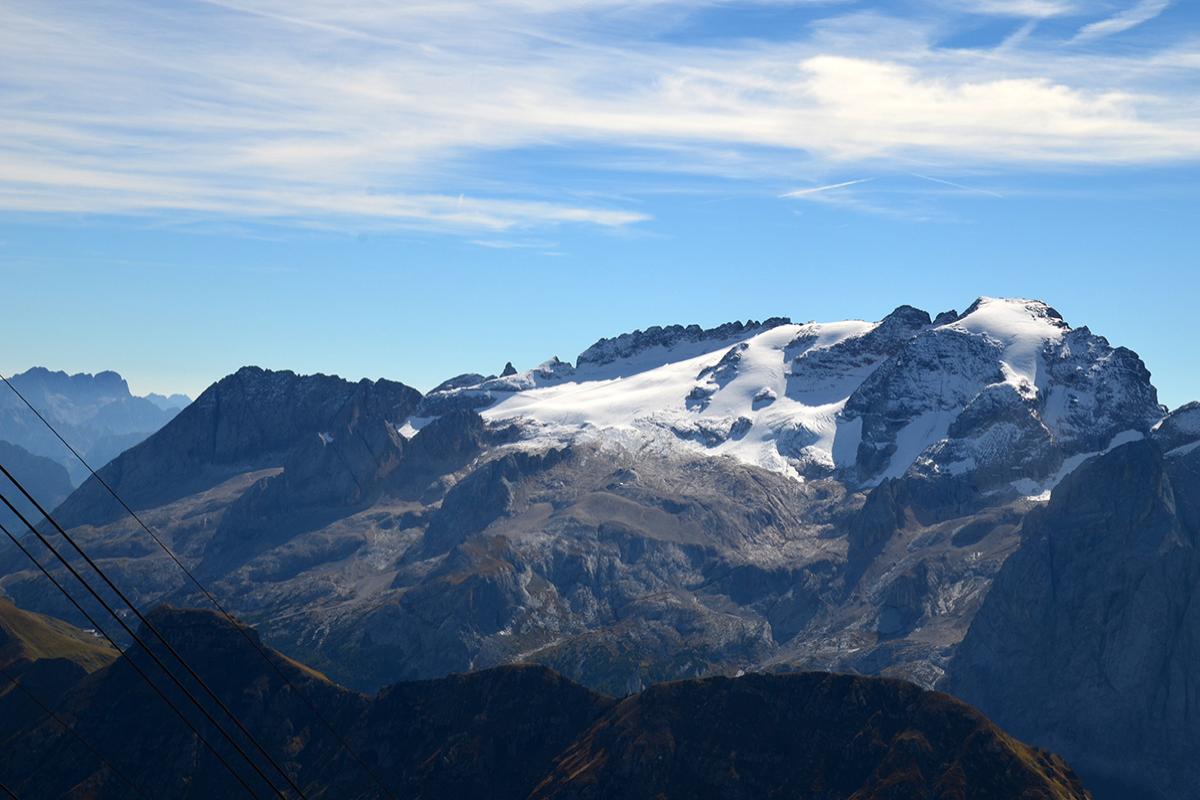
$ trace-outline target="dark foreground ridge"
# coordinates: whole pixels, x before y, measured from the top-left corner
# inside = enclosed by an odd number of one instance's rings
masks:
[[[896,680],[817,673],[702,679],[663,684],[619,701],[583,688],[544,667],[516,665],[434,680],[399,683],[371,698],[340,687],[308,668],[270,650],[282,672],[348,740],[351,746],[400,797],[581,798],[719,797],[891,798],[1087,798],[1087,793],[1061,758],[1017,742],[961,701]],[[209,612],[161,608],[152,615],[156,625],[312,797],[369,798],[385,796],[314,715],[228,621]],[[56,687],[42,681],[37,690],[56,696],[59,714],[152,798],[237,797],[237,786],[134,674],[127,659],[149,664],[144,652],[134,650],[100,670],[63,670]],[[10,712],[0,718],[0,779],[25,800],[56,797],[125,798],[130,788],[53,721]],[[16,618],[25,640],[75,641],[58,622],[6,608],[5,631]],[[25,647],[8,661],[36,662],[36,653]]]

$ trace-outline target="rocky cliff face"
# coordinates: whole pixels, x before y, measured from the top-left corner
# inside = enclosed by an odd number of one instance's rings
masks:
[[[330,375],[299,376],[289,371],[277,372],[247,367],[211,386],[160,433],[117,458],[100,475],[135,509],[159,505],[210,487],[235,474],[249,469],[281,466],[295,451],[331,436],[331,426],[349,424],[348,409],[357,400],[357,413],[400,422],[412,413],[421,396],[417,391],[393,381],[351,383]],[[106,522],[121,518],[123,511],[97,482],[89,479],[59,511],[59,518],[63,525]]]
[[[964,703],[893,680],[811,674],[694,681],[662,686],[618,702],[575,685],[543,667],[517,666],[389,687],[372,699],[340,688],[310,670],[273,652],[267,665],[229,622],[210,613],[161,609],[152,616],[154,623],[308,795],[345,798],[414,797],[490,797],[502,800],[536,797],[727,797],[802,796],[816,798],[1034,798],[1082,800],[1090,796],[1060,758],[1014,741]],[[109,667],[83,679],[63,698],[62,709],[78,733],[99,748],[120,776],[48,720],[22,732],[11,717],[0,717],[0,767],[8,785],[23,798],[51,798],[85,786],[88,798],[125,798],[133,791],[121,775],[150,797],[235,796],[237,784],[133,674],[129,660],[146,661],[146,654],[136,648]],[[370,768],[370,774],[352,758],[319,718],[318,711]],[[246,772],[255,789],[270,794],[265,784]],[[240,763],[230,748],[216,744],[232,763]]]
[[[206,547],[202,570],[207,574],[224,574],[264,551],[284,543],[302,533],[315,530],[368,505],[378,497],[404,457],[404,438],[396,431],[397,420],[406,419],[415,406],[416,393],[398,383],[365,381],[351,386],[336,414],[317,433],[298,438],[282,458],[282,472],[256,483],[227,510],[216,533]],[[347,387],[333,387],[335,396]]]
[[[1200,438],[1200,402],[1191,402],[1181,407],[1162,419],[1154,428],[1153,437],[1165,452],[1172,455],[1183,455],[1187,450],[1195,447]]]
[[[1127,444],[1081,466],[1055,489],[1048,505],[1026,518],[1022,546],[1005,564],[953,661],[944,687],[983,708],[1013,732],[1064,752],[1111,797],[1200,798],[1200,695],[1200,611],[1192,600],[1200,581],[1200,450],[1190,449],[1186,440],[1200,442],[1191,425],[1194,408],[1188,407],[1167,418],[1151,440]]]
[[[860,480],[882,475],[898,476],[911,467],[916,474],[968,480],[975,488],[992,489],[1023,483],[1037,484],[1052,478],[1073,455],[1102,451],[1119,433],[1145,434],[1163,415],[1147,370],[1132,351],[1113,347],[1086,328],[1071,329],[1056,311],[1042,303],[981,299],[952,321],[915,331],[892,358],[871,374],[848,399],[842,416],[862,423],[855,467]]]

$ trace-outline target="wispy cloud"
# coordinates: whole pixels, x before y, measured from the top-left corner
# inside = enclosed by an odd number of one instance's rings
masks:
[[[993,191],[965,185],[957,182],[913,172],[908,174],[923,180],[948,186],[967,192],[981,194],[1002,199],[1004,195]]]
[[[1092,41],[1123,32],[1138,26],[1160,15],[1170,4],[1170,0],[1139,0],[1134,5],[1112,16],[1083,26],[1074,38],[1075,42]]]
[[[979,14],[1032,18],[1039,19],[1072,14],[1078,10],[1078,4],[1069,0],[958,0],[956,5],[964,10]]]
[[[1179,58],[1168,49],[1101,54],[1047,46],[1025,36],[998,50],[938,47],[947,26],[836,3],[805,3],[815,20],[793,39],[692,40],[668,36],[698,5],[677,0],[514,0],[413,3],[240,0],[196,2],[10,0],[0,5],[0,107],[0,211],[182,214],[359,227],[419,227],[480,233],[576,224],[615,229],[646,221],[649,215],[631,199],[582,193],[563,169],[537,167],[537,158],[579,151],[580,159],[619,188],[633,166],[667,184],[683,174],[740,179],[774,195],[780,182],[865,169],[1016,167],[1169,163],[1200,158],[1200,94],[1178,78]],[[971,14],[1008,14],[1036,18],[1076,12],[1066,0],[944,0]],[[1155,2],[1089,27],[1103,35],[1146,19]],[[533,160],[528,170],[507,169],[513,152]]]
[[[853,180],[807,188],[798,189],[787,192],[780,196],[784,198],[797,198],[824,192],[853,186],[871,181],[874,178],[862,178]]]
[[[536,240],[502,239],[473,239],[470,243],[477,246],[492,249],[503,250],[524,249],[551,250],[558,246],[555,242]]]
[[[902,219],[909,222],[953,222],[962,220],[960,215],[950,210],[944,202],[948,195],[974,194],[999,198],[1004,197],[1000,193],[914,172],[901,172],[807,188],[786,193],[780,197],[805,202],[843,211]],[[948,188],[935,188],[929,184]]]

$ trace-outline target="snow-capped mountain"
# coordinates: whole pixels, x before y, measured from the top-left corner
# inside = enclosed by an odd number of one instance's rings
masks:
[[[933,686],[941,679],[1010,556],[1045,545],[1049,510],[1078,522],[1077,544],[1090,555],[1073,591],[1059,597],[1107,616],[1113,587],[1139,572],[1144,555],[1188,567],[1194,534],[1169,539],[1178,550],[1130,550],[1144,527],[1144,493],[1112,491],[1130,475],[1150,484],[1174,531],[1196,530],[1200,405],[1165,415],[1141,359],[1084,328],[1072,328],[1045,302],[982,298],[961,314],[900,307],[878,322],[796,323],[780,318],[723,325],[653,328],[598,341],[572,364],[554,358],[524,373],[506,366],[499,378],[460,374],[425,395],[400,383],[244,368],[219,381],[157,433],[103,467],[102,476],[237,613],[254,622],[265,639],[364,691],[401,678],[431,678],[503,663],[539,662],[603,690],[624,695],[654,682],[708,674],[815,669],[891,675]],[[115,572],[141,606],[198,602],[182,593],[177,566],[151,546],[97,480],[88,480],[57,508],[54,517]],[[0,548],[0,590],[34,610],[71,615],[71,610],[13,548]],[[1136,578],[1171,621],[1188,600],[1190,582]],[[1057,589],[1058,560],[1025,555],[1035,569],[1007,585]],[[1023,610],[1047,607],[1010,592],[1001,614],[1016,640],[1032,629]],[[1171,492],[1125,468],[1132,451],[1171,474]],[[1089,624],[1070,649],[1087,656],[1107,629]],[[1177,637],[1159,625],[1147,653],[1174,654]],[[1105,486],[1087,488],[1100,462],[1115,466]],[[1047,695],[1038,693],[1025,707],[1036,715]],[[975,654],[994,653],[985,636]]]
[[[676,448],[722,456],[800,478],[835,476],[862,487],[911,471],[930,477],[967,476],[977,488],[1011,487],[1028,494],[1040,493],[1085,456],[1146,433],[1163,416],[1148,372],[1136,354],[1082,328],[1072,329],[1052,307],[1033,300],[980,298],[961,315],[947,311],[934,319],[919,309],[904,305],[877,323],[858,321],[795,324],[785,318],[729,324],[705,331],[696,326],[656,328],[602,340],[582,353],[574,366],[554,358],[532,370],[431,392],[410,424],[414,428],[450,407],[478,408],[487,420],[519,422],[529,442],[601,439],[635,447]]]

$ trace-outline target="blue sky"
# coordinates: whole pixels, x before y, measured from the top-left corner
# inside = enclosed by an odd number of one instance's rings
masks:
[[[137,391],[198,391],[242,364],[403,380],[424,390],[452,374],[573,357],[596,338],[647,325],[786,316],[796,319],[879,318],[900,303],[961,310],[980,294],[1034,296],[1143,356],[1169,406],[1200,397],[1200,258],[1200,9],[1179,0],[983,0],[691,2],[664,0],[497,0],[491,3],[274,0],[68,3],[0,0],[0,275],[4,289],[0,367],[6,374],[36,364],[72,371],[119,370]]]

